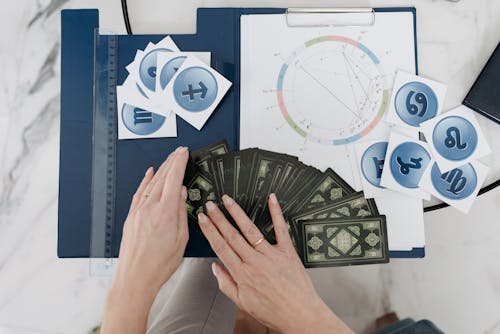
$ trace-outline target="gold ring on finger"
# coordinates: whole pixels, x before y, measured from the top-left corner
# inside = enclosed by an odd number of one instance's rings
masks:
[[[255,242],[252,246],[254,247],[252,248],[255,248],[261,243],[265,240],[262,236],[260,239]]]

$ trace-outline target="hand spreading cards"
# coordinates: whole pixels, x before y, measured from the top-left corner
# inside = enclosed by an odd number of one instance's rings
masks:
[[[398,72],[395,81],[393,93],[386,118],[387,122],[393,124],[389,139],[358,143],[355,148],[358,159],[358,166],[364,191],[370,197],[388,197],[395,192],[422,199],[430,199],[431,194],[464,212],[468,212],[487,174],[488,168],[476,160],[491,152],[472,111],[463,105],[439,116],[447,87],[440,83],[404,72]],[[425,141],[419,140],[419,130],[425,135]]]
[[[166,37],[156,44],[149,43],[144,50],[137,51],[134,61],[126,67],[129,75],[122,85],[117,87],[118,129],[119,139],[171,137],[177,136],[176,115],[182,118],[196,128],[200,130],[206,122],[230,87],[232,83],[210,67],[210,60],[211,56],[209,52],[181,52],[170,37]]]
[[[379,215],[375,202],[364,197],[363,192],[356,192],[330,168],[322,172],[299,161],[297,157],[253,148],[229,153],[226,142],[220,142],[192,152],[184,181],[188,191],[188,219],[197,226],[197,213],[205,210],[204,206],[207,200],[212,200],[222,208],[221,197],[226,193],[235,199],[271,243],[275,243],[274,231],[267,204],[270,193],[275,193],[281,205],[284,216],[289,225],[292,240],[303,262],[306,267],[333,266],[389,262],[388,246],[385,216]]]

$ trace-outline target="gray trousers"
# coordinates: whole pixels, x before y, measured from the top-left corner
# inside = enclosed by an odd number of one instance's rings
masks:
[[[234,303],[230,300],[219,290],[216,278],[212,275],[211,263],[217,260],[213,258],[185,258],[178,269],[160,290],[151,308],[148,320],[148,334],[216,334],[233,334],[237,309]]]

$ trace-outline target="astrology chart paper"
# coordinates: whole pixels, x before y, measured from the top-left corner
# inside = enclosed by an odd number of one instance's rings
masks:
[[[322,170],[331,167],[358,191],[361,187],[353,144],[378,138],[388,138],[390,130],[382,119],[387,108],[395,75],[399,69],[415,74],[415,48],[413,12],[375,12],[374,24],[369,26],[288,27],[285,14],[241,15],[241,65],[240,148],[257,147],[298,156],[304,163],[313,165]],[[414,225],[423,226],[419,218]],[[389,212],[388,217],[388,225],[392,223]],[[410,249],[413,245],[406,243],[406,248]]]

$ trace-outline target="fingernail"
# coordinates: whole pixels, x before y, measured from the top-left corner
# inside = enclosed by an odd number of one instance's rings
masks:
[[[198,220],[199,224],[206,224],[208,221],[207,217],[206,216],[206,215],[201,212],[199,213],[198,214]]]
[[[188,148],[184,146],[179,146],[176,150],[175,152],[178,153],[182,153],[187,152]]]
[[[213,262],[211,265],[212,271],[215,277],[216,276],[217,278],[217,268],[215,263]]]
[[[145,176],[149,176],[153,171],[153,167],[150,167],[146,170],[145,175]]]
[[[222,197],[223,202],[225,206],[231,206],[234,202],[234,200],[229,196],[225,194]]]
[[[208,211],[212,211],[215,210],[215,204],[211,201],[207,201],[206,203],[206,207]]]
[[[187,188],[184,186],[182,186],[181,193],[182,198],[185,200],[187,200]]]
[[[274,204],[277,204],[278,203],[276,195],[273,193],[271,193],[269,197],[271,202]]]

